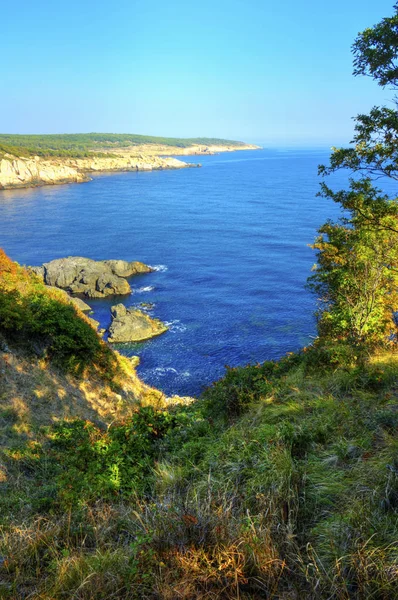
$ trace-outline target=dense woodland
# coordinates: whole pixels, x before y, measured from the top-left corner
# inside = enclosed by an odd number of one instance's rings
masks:
[[[0,432],[3,448],[0,455],[0,597],[10,599],[179,599],[388,600],[398,598],[398,355],[397,351],[398,273],[398,200],[377,190],[377,177],[398,178],[398,111],[394,100],[389,108],[379,106],[356,118],[356,131],[352,146],[334,150],[329,165],[319,167],[323,176],[340,168],[351,169],[350,189],[336,191],[323,184],[320,195],[341,205],[342,218],[322,225],[314,245],[317,262],[308,281],[318,300],[318,336],[313,344],[278,361],[230,369],[197,400],[166,405],[138,402],[130,418],[110,418],[43,421],[35,411],[37,388],[42,403],[54,401],[39,384],[18,398],[9,392],[23,381],[17,360],[39,361],[44,373],[61,373],[70,378],[97,376],[108,386],[120,387],[119,361],[114,353],[92,335],[77,310],[60,302],[37,278],[2,254],[0,268],[0,319],[1,347]],[[382,87],[398,88],[398,4],[393,15],[361,33],[353,45],[355,74],[370,76]],[[58,390],[66,402],[68,390]]]
[[[233,145],[237,146],[245,144],[239,142],[214,138],[177,138],[159,137],[129,134],[86,133],[88,134],[64,134],[30,135],[0,134],[0,157],[6,153],[19,157],[39,156],[44,157],[87,157],[100,154],[105,151],[110,152],[116,148],[125,148],[145,144],[163,145],[172,147],[185,148],[196,144],[205,145],[216,145],[220,146]]]

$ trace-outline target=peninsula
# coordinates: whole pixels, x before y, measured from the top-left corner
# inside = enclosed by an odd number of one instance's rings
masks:
[[[90,172],[142,171],[196,167],[201,165],[186,162],[173,157],[175,156],[201,155],[240,150],[253,150],[259,147],[241,142],[214,138],[189,138],[185,139],[156,137],[128,134],[103,134],[92,133],[88,134],[20,135],[0,134],[0,190],[67,183],[82,183],[90,180]]]

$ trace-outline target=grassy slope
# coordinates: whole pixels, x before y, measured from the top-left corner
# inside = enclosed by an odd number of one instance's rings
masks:
[[[341,349],[313,349],[274,363],[229,370],[225,378],[211,387],[197,403],[168,411],[145,408],[105,430],[86,421],[31,428],[29,442],[14,443],[3,454],[3,492],[1,496],[0,593],[6,598],[38,598],[45,600],[71,597],[90,600],[99,598],[223,599],[232,598],[386,599],[397,598],[398,554],[398,356],[392,349],[362,361],[349,352],[342,357]],[[13,416],[3,407],[3,419],[12,420]]]
[[[153,144],[184,148],[197,144],[206,145],[236,145],[245,145],[241,142],[212,138],[172,138],[125,134],[87,133],[89,134],[65,134],[31,135],[0,134],[0,156],[5,153],[9,153],[15,156],[30,156],[37,155],[45,157],[54,156],[65,156],[82,157],[100,153],[106,150],[110,151],[113,149],[145,144]]]
[[[45,286],[39,278],[12,262],[0,249],[0,435],[1,445],[11,445],[19,440],[23,442],[30,437],[33,429],[38,425],[49,424],[57,420],[73,417],[87,418],[97,423],[103,423],[132,414],[134,403],[137,399],[144,403],[148,397],[151,403],[162,402],[162,395],[139,381],[131,362],[111,350],[97,335],[86,316],[70,303],[65,293]]]

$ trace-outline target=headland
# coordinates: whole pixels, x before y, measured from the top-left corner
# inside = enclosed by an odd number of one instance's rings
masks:
[[[22,188],[69,183],[81,183],[90,181],[90,173],[126,171],[145,171],[197,167],[201,165],[179,160],[173,156],[205,155],[240,150],[254,150],[257,146],[235,141],[209,138],[192,138],[188,139],[151,137],[126,134],[8,135],[0,133],[0,189]]]

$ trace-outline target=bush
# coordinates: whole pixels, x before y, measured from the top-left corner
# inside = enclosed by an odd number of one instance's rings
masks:
[[[75,506],[100,499],[110,499],[121,498],[134,494],[145,494],[151,487],[154,462],[161,449],[161,442],[171,430],[178,427],[180,422],[178,415],[148,407],[141,407],[124,423],[120,422],[104,430],[89,421],[78,420],[60,422],[47,429],[48,443],[34,445],[28,443],[24,449],[17,450],[19,458],[23,453],[25,469],[41,479],[41,493],[35,500],[37,508],[49,509],[49,503],[62,506]]]
[[[260,364],[234,368],[228,367],[224,378],[212,384],[203,394],[204,403],[207,412],[213,416],[223,416],[236,417],[242,414],[247,408],[261,397],[269,394],[272,389],[272,385],[268,378],[277,371],[279,367],[276,363],[270,361]]]
[[[79,315],[74,306],[65,302],[62,298],[42,284],[36,276],[29,273],[8,259],[4,253],[0,250],[0,331],[8,340],[16,343],[29,350],[46,357],[61,369],[79,375],[87,368],[96,369],[109,378],[117,371],[117,358],[100,338],[85,318]]]

